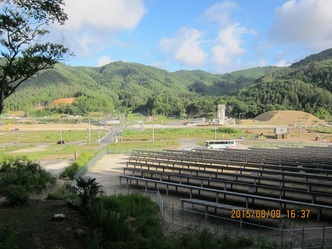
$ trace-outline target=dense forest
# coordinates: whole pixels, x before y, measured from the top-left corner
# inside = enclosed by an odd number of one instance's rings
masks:
[[[275,110],[299,110],[308,112],[326,120],[332,117],[332,48],[317,54],[311,55],[288,67],[261,67],[248,69],[225,74],[213,74],[199,70],[170,72],[160,69],[135,63],[116,62],[100,67],[73,67],[63,64],[57,64],[54,69],[42,72],[19,88],[16,93],[6,100],[5,112],[20,110],[35,116],[45,116],[57,113],[62,113],[76,115],[84,115],[91,112],[114,113],[121,113],[137,112],[145,115],[158,114],[169,116],[198,117],[203,116],[210,118],[214,117],[218,104],[226,104],[227,115],[231,117],[251,118],[266,111]],[[75,98],[74,104],[53,105],[54,100],[68,97]]]

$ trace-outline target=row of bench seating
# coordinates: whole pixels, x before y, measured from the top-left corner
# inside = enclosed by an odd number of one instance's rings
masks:
[[[266,170],[264,165],[254,164],[248,164],[244,162],[225,162],[222,160],[218,161],[216,160],[210,161],[206,159],[202,159],[200,163],[197,158],[182,159],[184,158],[165,156],[165,152],[158,155],[155,151],[153,155],[146,155],[142,156],[138,155],[130,157],[127,165],[133,167],[151,169],[155,170],[177,172],[177,174],[187,174],[191,176],[194,174],[197,176],[228,180],[236,182],[240,182],[251,183],[256,190],[259,188],[259,184],[265,181],[268,185],[277,186],[282,190],[282,188],[291,187],[296,190],[303,191],[317,195],[321,192],[322,195],[330,196],[332,194],[331,185],[332,177],[322,173],[322,170],[315,169],[316,174],[304,172],[303,168],[282,166],[278,165],[274,170]]]
[[[203,199],[216,196],[215,203],[220,203],[222,197],[224,202],[230,199],[241,202],[247,208],[254,205],[270,207],[274,206],[282,210],[293,207],[297,208],[308,207],[316,210],[318,220],[323,210],[332,210],[332,174],[332,167],[327,163],[331,155],[322,156],[323,160],[319,160],[319,167],[313,162],[304,164],[304,161],[292,159],[290,153],[297,155],[301,153],[293,149],[288,151],[287,160],[279,160],[275,165],[271,159],[267,164],[264,160],[259,161],[259,155],[263,158],[271,154],[271,150],[260,151],[253,149],[257,162],[248,159],[250,154],[249,150],[230,150],[216,151],[206,150],[184,151],[179,150],[151,151],[137,150],[133,152],[128,161],[120,180],[125,180],[127,184],[141,185],[147,188],[165,189],[167,193],[171,190],[191,193],[189,198],[193,198],[193,194]],[[330,151],[320,152],[317,148],[309,150],[317,151],[316,155],[324,155]],[[294,161],[300,163],[294,165]],[[287,149],[279,149],[283,151]]]
[[[296,153],[292,152],[287,157],[283,149],[275,150],[277,149],[265,149],[261,152],[257,153],[257,149],[251,150],[230,150],[214,151],[210,150],[196,149],[194,151],[190,151],[168,150],[164,152],[165,156],[177,156],[178,161],[181,157],[188,158],[189,155],[191,159],[199,158],[199,160],[205,159],[207,160],[211,160],[215,159],[218,160],[222,159],[226,161],[233,161],[249,163],[256,163],[262,165],[267,165],[288,166],[317,169],[319,170],[323,169],[327,170],[331,170],[332,156],[332,149],[329,149],[330,151],[320,155],[320,159],[315,159],[315,153],[306,152],[306,156],[311,154],[311,159],[303,160],[297,159]],[[159,152],[149,152],[137,151],[132,155],[136,156],[147,157],[159,156],[162,154]],[[294,152],[294,149],[290,150]],[[275,156],[276,153],[279,156]],[[317,152],[316,155],[317,158]]]

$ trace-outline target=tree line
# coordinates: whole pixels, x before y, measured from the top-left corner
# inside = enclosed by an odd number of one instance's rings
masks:
[[[202,71],[180,71],[172,73],[163,70],[134,63],[115,62],[100,68],[72,67],[60,64],[53,69],[40,74],[34,79],[29,81],[5,101],[5,112],[22,110],[26,113],[37,117],[41,117],[55,114],[85,115],[91,112],[115,113],[140,113],[146,115],[158,115],[188,117],[203,117],[214,118],[218,104],[226,104],[226,115],[233,118],[252,118],[266,111],[279,110],[298,110],[307,112],[323,119],[329,119],[332,114],[331,106],[332,59],[324,59],[299,65],[295,67],[275,68],[277,67],[255,68],[222,75],[215,75]],[[71,105],[54,105],[53,100],[66,97],[75,97],[75,102]]]
[[[328,119],[332,114],[331,110],[332,96],[331,92],[318,87],[295,80],[277,80],[251,85],[243,89],[236,96],[201,96],[186,94],[173,95],[166,92],[155,94],[145,99],[128,93],[128,96],[120,99],[105,93],[99,93],[92,91],[85,93],[70,94],[70,89],[58,87],[49,92],[43,92],[43,94],[24,98],[18,93],[8,104],[6,110],[23,110],[31,115],[38,117],[48,116],[56,113],[60,114],[79,115],[83,116],[91,112],[114,113],[115,109],[124,113],[135,112],[147,115],[158,115],[184,117],[192,118],[199,117],[206,117],[214,119],[218,104],[226,104],[226,116],[236,118],[252,118],[266,111],[281,110],[298,110],[307,112],[323,119]],[[54,105],[52,101],[53,96],[66,97],[74,96],[75,100],[73,104],[66,104]],[[22,99],[25,101],[18,101]]]

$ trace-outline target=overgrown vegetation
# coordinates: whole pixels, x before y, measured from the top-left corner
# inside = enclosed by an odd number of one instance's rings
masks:
[[[233,135],[231,134],[236,135],[242,134],[245,133],[241,130],[236,129],[232,127],[221,127],[217,129],[217,132],[222,134],[224,133],[229,135]]]
[[[94,225],[93,234],[89,244],[88,248],[142,248],[160,248],[164,244],[161,221],[156,214],[158,212],[158,208],[155,203],[152,202],[149,197],[145,197],[138,194],[131,194],[127,195],[111,196],[109,197],[103,196],[100,200],[98,207],[93,210],[92,217],[93,217],[92,221]]]
[[[179,233],[172,233],[168,238],[170,241],[170,249],[188,248],[193,249],[213,249],[211,248],[220,249],[236,249],[252,248],[254,242],[249,238],[241,237],[238,239],[234,239],[230,236],[228,234],[224,234],[218,237],[206,229],[202,231],[189,230]]]
[[[309,132],[310,131],[326,134],[332,134],[332,128],[330,127],[311,127],[313,128],[308,128]]]
[[[2,143],[16,143],[22,145],[32,143],[51,143],[55,144],[61,139],[66,142],[81,141],[88,141],[88,131],[76,130],[52,131],[53,130],[43,131],[17,131],[13,131],[2,133],[1,136]],[[91,130],[90,135],[90,140],[95,143],[98,139],[98,136],[104,136],[105,131]],[[13,128],[18,128],[19,130],[20,125],[10,124]]]
[[[164,234],[164,225],[162,221],[159,217],[159,211],[158,207],[149,197],[136,193],[126,195],[110,196],[102,196],[97,208],[93,209],[92,218],[94,226],[92,236],[89,243],[88,249],[102,248],[106,249],[117,248],[130,248],[137,249],[141,248],[148,249],[178,249],[182,248],[191,249],[211,249],[248,248],[253,245],[253,241],[247,238],[233,239],[226,234],[221,236],[217,236],[207,230],[199,231],[189,229],[181,232],[172,232],[169,234]]]
[[[82,168],[87,165],[88,162],[93,158],[94,154],[93,152],[83,152],[85,153],[81,153],[76,160],[75,160],[67,167],[65,169],[61,174],[60,177],[63,178],[67,177],[71,179],[73,179],[76,173]]]
[[[17,240],[18,234],[17,229],[16,231],[17,224],[7,221],[9,222],[1,222],[0,225],[0,248],[3,249],[16,249],[18,248],[17,244]]]
[[[89,178],[79,177],[76,181],[76,187],[79,198],[80,197],[81,201],[80,205],[83,210],[94,208],[94,206],[97,196],[103,194],[102,186],[97,182],[95,178]]]
[[[9,203],[13,205],[19,204],[23,204],[27,202],[31,194],[41,193],[41,192],[50,187],[56,183],[56,178],[52,177],[50,173],[49,173],[41,167],[39,163],[31,161],[24,157],[5,157],[0,159],[0,196],[4,196]]]
[[[190,138],[207,139],[212,139],[216,135],[217,137],[226,139],[228,138],[230,139],[245,133],[241,130],[230,127],[215,127],[211,126],[210,128],[190,128],[186,127],[182,128],[172,128],[154,129],[154,131],[151,129],[145,129],[140,131],[134,130],[125,130],[122,134],[122,139],[121,137],[122,142],[136,141],[151,141],[153,132],[154,134],[154,139],[159,141],[172,140],[186,139]]]

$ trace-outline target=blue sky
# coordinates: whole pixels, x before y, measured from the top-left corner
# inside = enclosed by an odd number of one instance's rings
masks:
[[[171,72],[184,69],[189,70],[201,69],[213,73],[226,73],[249,68],[263,66],[286,66],[309,55],[332,47],[332,0],[233,0],[225,1],[205,0],[65,0],[65,11],[70,18],[63,27],[56,26],[52,34],[60,35],[75,56],[68,59],[64,63],[73,66],[99,66],[116,61],[134,62],[161,68]]]

